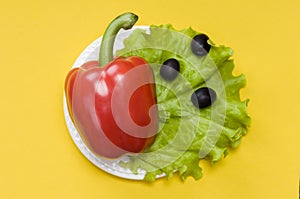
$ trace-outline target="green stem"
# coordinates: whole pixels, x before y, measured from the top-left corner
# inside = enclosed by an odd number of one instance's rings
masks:
[[[103,36],[99,54],[99,66],[103,66],[107,64],[111,61],[113,60],[113,47],[115,39],[116,36],[120,29],[122,28],[126,30],[132,28],[138,19],[138,16],[132,13],[128,12],[120,15],[111,22],[107,28]]]

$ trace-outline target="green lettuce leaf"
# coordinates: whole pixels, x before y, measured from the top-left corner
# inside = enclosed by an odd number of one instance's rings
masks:
[[[246,134],[251,121],[246,109],[249,99],[241,101],[239,91],[244,87],[246,83],[244,75],[235,76],[231,75],[234,68],[234,64],[232,58],[233,52],[231,48],[223,46],[217,46],[210,39],[211,48],[208,55],[203,57],[194,56],[190,48],[190,44],[193,37],[200,33],[190,28],[177,31],[170,24],[158,26],[151,26],[149,31],[138,29],[134,30],[130,36],[124,40],[124,48],[116,52],[117,56],[138,56],[142,57],[149,63],[153,70],[155,78],[160,122],[160,129],[152,146],[148,148],[145,152],[135,155],[129,155],[131,161],[119,163],[124,167],[130,169],[136,174],[140,168],[146,171],[145,180],[150,181],[154,181],[158,175],[164,174],[170,179],[176,171],[183,181],[190,176],[196,179],[200,179],[202,175],[202,170],[199,166],[199,161],[202,160],[216,162],[227,155],[230,148],[235,148],[240,145],[242,137]],[[214,89],[217,94],[217,99],[213,105],[200,110],[193,105],[191,101],[191,95],[195,90],[205,86]],[[176,58],[180,64],[180,74],[173,82],[167,82],[160,77],[159,70],[162,63],[169,58]]]

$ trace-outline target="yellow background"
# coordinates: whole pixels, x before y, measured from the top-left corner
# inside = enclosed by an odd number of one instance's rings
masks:
[[[300,47],[300,17],[299,10],[300,4],[298,0],[257,0],[249,1],[229,0],[225,1],[189,0],[173,0],[165,1],[159,0],[143,1],[139,0],[73,1],[60,0],[44,1],[32,0],[23,1],[12,0],[1,2],[0,11],[0,65],[1,69],[0,76],[0,198],[124,198],[202,198],[206,199],[217,198],[246,198],[298,198],[298,184],[300,168]],[[243,99],[250,97],[249,112],[254,121],[248,134],[243,140],[242,145],[225,159],[213,166],[202,162],[204,177],[198,181],[189,178],[183,183],[176,176],[170,180],[162,179],[152,184],[121,179],[110,175],[98,169],[85,159],[73,143],[66,128],[63,115],[62,100],[64,78],[76,58],[86,46],[103,33],[107,24],[116,16],[125,11],[135,12],[140,18],[137,25],[142,25],[171,23],[177,28],[192,27],[199,31],[206,32],[215,43],[231,46],[235,51],[236,74],[245,73],[247,78],[247,86],[242,92]]]

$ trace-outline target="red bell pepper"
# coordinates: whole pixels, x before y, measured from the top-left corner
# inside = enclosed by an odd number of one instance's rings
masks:
[[[111,22],[104,34],[100,48],[99,61],[91,61],[84,64],[79,68],[72,69],[68,74],[65,81],[65,90],[68,108],[71,117],[82,139],[92,152],[100,156],[110,158],[116,158],[126,153],[137,153],[141,152],[152,144],[158,129],[158,114],[154,80],[153,73],[149,65],[144,59],[134,56],[126,58],[120,57],[113,59],[113,46],[116,35],[121,28],[126,29],[130,29],[134,25],[138,18],[134,13],[126,13],[121,15]]]

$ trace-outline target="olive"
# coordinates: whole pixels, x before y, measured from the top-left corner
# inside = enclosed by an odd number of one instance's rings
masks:
[[[194,54],[198,56],[202,56],[206,55],[209,51],[211,47],[211,45],[207,42],[209,38],[207,35],[203,34],[197,34],[193,39],[191,43],[191,49]]]
[[[171,58],[167,60],[162,64],[162,65],[160,69],[160,75],[164,80],[169,81],[173,81],[178,75],[180,71],[180,64],[177,59]]]
[[[198,89],[192,94],[191,99],[192,103],[198,108],[204,108],[209,106],[215,102],[217,96],[215,91],[212,89],[207,87],[203,87]]]

